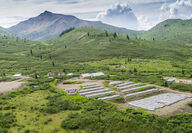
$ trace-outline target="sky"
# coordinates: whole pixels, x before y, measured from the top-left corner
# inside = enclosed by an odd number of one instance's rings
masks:
[[[77,17],[85,20],[96,21],[101,21],[105,23],[120,27],[136,30],[147,30],[151,28],[157,24],[167,19],[192,19],[192,0],[0,0],[0,26],[7,28],[27,19],[37,16],[46,10],[56,13],[59,13],[69,15],[73,15]]]

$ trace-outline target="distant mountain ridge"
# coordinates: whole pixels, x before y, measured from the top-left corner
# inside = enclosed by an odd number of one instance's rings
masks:
[[[170,19],[162,22],[158,24],[151,29],[147,31],[139,31],[129,30],[125,28],[121,28],[102,23],[101,21],[89,21],[83,20],[71,15],[56,14],[48,11],[45,11],[38,16],[33,18],[31,18],[16,25],[9,28],[9,33],[11,32],[22,38],[25,38],[29,40],[38,41],[45,41],[50,40],[60,35],[62,32],[72,28],[89,27],[102,30],[105,30],[109,32],[116,32],[121,34],[128,35],[131,37],[135,37],[150,40],[157,40],[174,41],[187,42],[185,43],[192,42],[192,36],[191,38],[192,30],[192,20]],[[2,31],[8,31],[6,30],[1,30],[1,27],[0,29],[0,33],[1,35]]]
[[[29,19],[18,24],[14,26],[9,28],[8,30],[18,35],[19,37],[29,39],[27,40],[40,41],[46,41],[56,37],[64,31],[70,28],[75,27],[73,28],[86,27],[90,27],[99,29],[104,30],[106,30],[110,32],[117,32],[123,34],[130,34],[130,36],[136,36],[138,33],[136,31],[128,30],[124,28],[120,28],[101,23],[100,21],[89,21],[78,19],[77,17],[69,15],[57,14],[47,11],[44,11],[46,12],[40,14],[39,16],[32,18]]]

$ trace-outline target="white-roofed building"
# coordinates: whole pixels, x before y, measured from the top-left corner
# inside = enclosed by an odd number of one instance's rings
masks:
[[[48,78],[54,78],[54,73],[48,73],[47,77],[48,75]]]
[[[97,72],[99,73],[93,73],[92,72],[91,77],[102,77],[106,75],[102,72]]]
[[[66,74],[64,72],[60,72],[59,74],[58,72],[58,76],[64,76]]]
[[[73,76],[73,73],[68,73],[67,76]]]
[[[175,82],[176,80],[176,78],[170,78],[166,80],[169,82]]]
[[[84,73],[86,74],[81,74],[80,78],[85,79],[91,78],[91,74],[89,73]]]
[[[89,73],[81,74],[80,78],[85,79],[87,79],[97,77],[102,77],[106,75],[102,72],[98,72],[96,73]]]
[[[21,74],[17,74],[13,75],[13,78],[18,79],[22,78],[22,74],[20,73]]]

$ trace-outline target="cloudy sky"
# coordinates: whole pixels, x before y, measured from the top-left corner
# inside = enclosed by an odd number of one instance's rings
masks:
[[[82,19],[89,20],[99,20],[109,24],[121,27],[137,30],[145,30],[149,29],[158,23],[164,20],[169,19],[181,18],[182,19],[192,19],[192,0],[104,0],[45,0],[0,0],[0,26],[7,28],[16,24],[31,17],[37,16],[38,15],[46,10],[56,13],[60,13],[70,15],[74,15]]]

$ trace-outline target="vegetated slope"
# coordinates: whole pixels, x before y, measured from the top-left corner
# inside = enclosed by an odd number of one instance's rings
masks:
[[[55,58],[55,59],[63,61],[84,61],[99,60],[109,58],[118,57],[120,56],[138,58],[152,58],[175,59],[181,59],[181,60],[189,57],[190,56],[190,51],[191,51],[190,47],[185,45],[173,43],[169,43],[161,41],[148,41],[139,39],[131,38],[128,41],[127,37],[122,35],[118,34],[116,38],[114,38],[114,33],[108,33],[107,35],[105,31],[89,28],[80,28],[72,31],[63,35],[62,37],[59,37],[48,42],[49,43],[51,48],[49,49],[52,49],[49,54]]]
[[[97,61],[116,57],[131,58],[142,58],[155,59],[174,60],[185,61],[191,57],[191,47],[192,46],[178,43],[168,43],[165,41],[150,41],[132,38],[122,35],[118,34],[114,36],[115,34],[100,30],[86,27],[75,29],[61,36],[47,42],[38,42],[28,41],[24,39],[13,38],[3,37],[5,36],[0,37],[0,60],[1,66],[7,67],[7,64],[12,64],[8,67],[17,68],[25,68],[30,67],[41,68],[46,66],[48,67],[52,67],[52,62],[54,62],[58,65],[62,66],[62,64],[72,62],[79,63],[77,62]]]
[[[191,38],[192,32],[192,20],[188,20],[174,19],[169,19],[171,20],[167,20],[161,23],[160,23],[150,30],[146,32],[144,32],[141,36],[141,37],[147,39],[151,39],[152,41],[153,37],[155,40],[162,40],[173,41],[184,42],[188,43],[192,41],[192,36]]]
[[[14,34],[10,32],[6,29],[0,26],[0,35],[6,35],[4,36],[14,37],[15,35]]]
[[[38,54],[34,53],[36,52],[38,52],[47,48],[46,46],[41,44],[41,43],[36,42],[28,41],[24,39],[14,38],[10,38],[6,36],[0,36],[0,72],[5,70],[3,69],[5,69],[10,71],[16,69],[28,68],[33,67],[37,67],[42,66],[43,63],[47,61],[42,61]],[[34,52],[33,51],[34,49]]]
[[[57,14],[52,13],[48,11],[45,11],[45,12],[36,17],[30,19],[22,22],[14,26],[9,28],[9,31],[19,35],[19,37],[29,39],[27,40],[40,41],[44,41],[49,40],[58,36],[64,31],[70,28],[75,27],[86,27],[84,26],[90,27],[94,27],[99,29],[106,30],[113,32],[117,32],[126,34],[135,35],[136,33],[135,31],[129,30],[108,25],[98,21],[93,22],[91,21],[87,21],[79,19],[77,17],[69,15]]]

